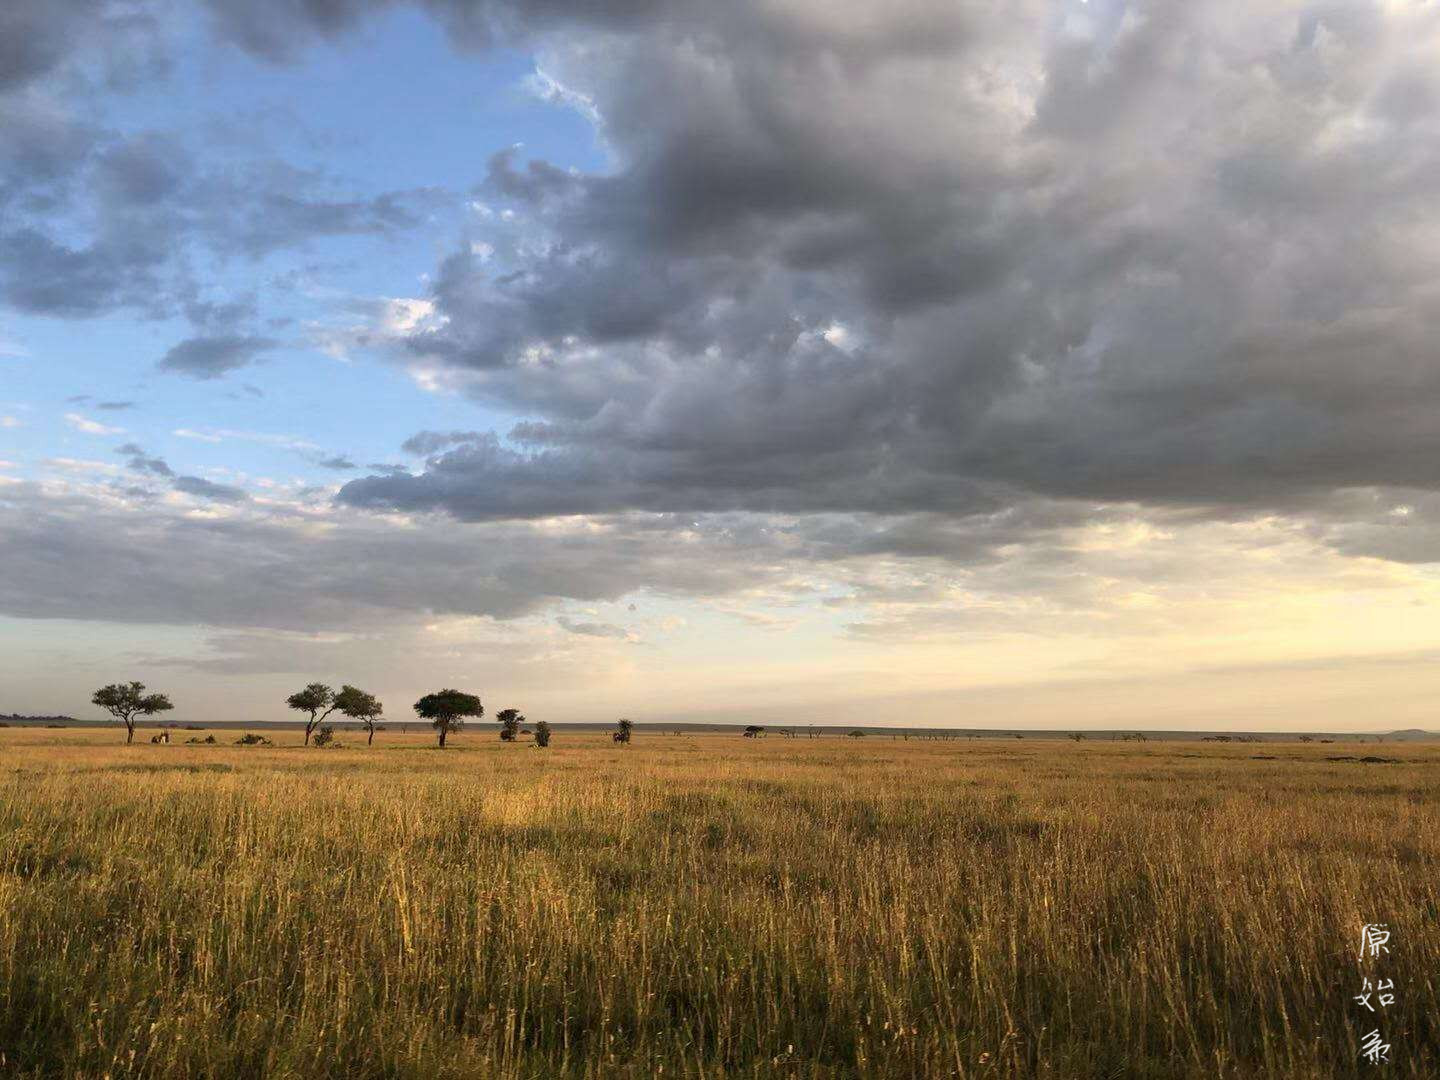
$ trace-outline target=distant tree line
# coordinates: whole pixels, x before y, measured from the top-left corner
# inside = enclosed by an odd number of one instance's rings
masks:
[[[373,745],[375,734],[384,718],[384,707],[375,695],[345,683],[338,692],[325,683],[313,682],[284,699],[288,707],[304,714],[304,745],[322,747],[335,745],[333,728],[325,720],[337,713],[360,725],[367,734],[367,746]],[[423,720],[428,721],[437,733],[439,749],[445,747],[448,736],[462,729],[466,720],[482,718],[486,711],[478,695],[449,688],[425,695],[413,705],[415,713]],[[138,719],[174,708],[167,695],[147,692],[143,682],[110,684],[95,691],[91,701],[125,725],[128,743],[132,743]],[[544,720],[537,722],[531,732],[520,710],[512,707],[500,710],[496,715],[501,742],[517,742],[522,735],[533,735],[535,746],[548,748],[552,739],[552,726]],[[629,743],[634,725],[629,719],[621,719],[614,737],[617,742]],[[271,745],[270,740],[248,734],[238,741],[238,745]],[[166,732],[150,741],[168,743],[170,735]],[[205,741],[215,743],[213,736]]]

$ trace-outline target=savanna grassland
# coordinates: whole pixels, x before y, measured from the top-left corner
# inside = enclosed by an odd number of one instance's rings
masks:
[[[416,736],[382,733],[371,750],[349,734],[342,749],[301,749],[297,732],[280,732],[275,748],[217,747],[125,745],[117,731],[0,730],[0,1074],[27,1077],[548,1077],[581,1076],[1213,1077],[1369,1075],[1358,1044],[1376,1026],[1393,1048],[1384,1076],[1440,1076],[1440,748],[1349,745],[759,739],[638,733],[632,746],[560,731],[552,748],[500,744],[493,730],[474,724],[441,753]],[[1377,974],[1394,980],[1397,1002],[1373,1016],[1358,1005],[1360,926],[1385,921],[1393,934]],[[1366,752],[1401,759],[1394,764],[1326,760]]]

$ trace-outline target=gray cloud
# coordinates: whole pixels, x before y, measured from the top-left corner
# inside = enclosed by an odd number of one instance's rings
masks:
[[[570,633],[582,636],[625,640],[631,635],[622,627],[609,623],[590,621],[578,621],[565,616],[557,616],[556,623]]]
[[[0,9],[0,89],[8,89],[49,73],[64,59],[101,5],[95,0],[59,4],[36,0],[12,0]]]
[[[129,306],[158,314],[157,297],[163,290],[160,276],[166,258],[163,243],[137,235],[103,237],[84,247],[72,247],[54,240],[33,228],[23,227],[0,235],[0,296],[15,309],[28,313],[73,317],[93,316],[120,306]]]
[[[419,432],[402,449],[426,460],[422,472],[380,466],[341,489],[342,508],[446,514],[479,523],[469,536],[513,542],[544,566],[484,563],[484,584],[415,571],[415,605],[514,614],[555,597],[614,596],[648,582],[717,592],[775,580],[768,562],[890,557],[985,568],[1016,547],[1042,549],[1016,581],[1063,592],[1068,558],[1056,534],[1123,513],[1229,523],[1279,511],[1307,520],[1317,541],[1345,551],[1421,562],[1434,551],[1427,494],[1440,489],[1433,238],[1428,229],[1440,131],[1435,22],[1426,11],[1372,5],[1087,4],[1058,19],[1052,4],[848,3],[424,3],[467,47],[501,39],[535,50],[556,80],[595,106],[612,159],[603,173],[580,174],[509,148],[493,155],[474,195],[513,214],[471,223],[429,277],[434,313],[398,344],[397,361],[449,376],[485,406],[516,418],[505,437],[484,431]],[[170,305],[202,328],[161,363],[206,378],[248,363],[268,340],[247,335],[254,309],[187,280],[175,244],[246,259],[322,237],[410,229],[433,192],[335,194],[324,176],[268,160],[222,177],[158,134],[118,135],[36,106],[0,138],[9,196],[22,211],[0,236],[0,288],[13,308],[69,316]],[[283,63],[400,0],[210,2],[213,33],[254,55]],[[344,597],[324,619],[362,608],[388,587],[305,561],[274,525],[233,526],[226,543],[205,532],[196,544],[255,544],[310,588]],[[617,562],[580,570],[565,559],[596,559],[595,545],[538,547],[521,520],[581,513],[624,523],[605,535]],[[15,49],[14,80],[43,80],[63,65],[67,23],[26,4],[37,35]],[[408,559],[359,515],[324,551],[384,579]],[[102,224],[94,230],[51,231],[47,203],[74,198]],[[693,515],[727,537],[672,552]],[[1403,490],[1411,514],[1357,508],[1358,492],[1379,505]],[[466,548],[425,549],[475,571]]]
[[[248,495],[242,488],[213,482],[196,476],[179,476],[172,481],[172,488],[186,494],[223,503],[240,503],[249,499]]]
[[[132,401],[103,401],[96,403],[95,407],[100,410],[111,411],[123,411],[135,408],[136,403]]]
[[[182,374],[199,379],[215,379],[254,362],[258,355],[279,344],[272,339],[242,335],[223,335],[219,336],[191,338],[181,342],[169,349],[158,365],[161,370]]]
[[[441,450],[460,444],[486,440],[488,436],[484,433],[475,431],[454,431],[448,432],[422,431],[404,441],[401,446],[403,452],[417,456],[430,456]]]
[[[358,469],[358,465],[345,454],[318,458],[315,463],[323,468],[339,471],[348,471]]]
[[[97,71],[108,73],[109,87],[165,71],[164,58],[144,58],[144,49],[168,49],[173,32],[162,5],[128,5],[125,14],[95,3],[33,5],[26,0],[0,14],[0,115],[0,221],[0,301],[23,312],[79,319],[126,309],[148,317],[186,316],[201,334],[233,333],[258,316],[254,294],[224,295],[223,279],[205,268],[212,257],[260,259],[283,248],[301,248],[328,236],[391,235],[414,228],[444,195],[431,189],[349,194],[343,179],[263,155],[216,167],[206,147],[176,132],[112,130],[84,117],[103,114],[91,98]],[[4,33],[14,23],[25,44]]]
[[[583,37],[545,11],[527,24],[545,35],[546,70],[596,105],[619,166],[588,176],[504,150],[492,158],[480,196],[521,216],[523,239],[480,224],[436,270],[431,296],[440,317],[405,342],[412,361],[463,373],[468,391],[523,418],[507,439],[416,437],[412,451],[432,456],[421,475],[360,478],[341,490],[344,502],[370,508],[445,510],[467,520],[629,510],[969,515],[995,499],[1043,497],[1198,507],[1221,517],[1269,508],[1316,508],[1339,489],[1379,485],[1440,486],[1433,417],[1440,395],[1427,332],[1436,310],[1426,268],[1433,244],[1411,229],[1427,212],[1436,143],[1415,133],[1440,128],[1436,79],[1422,59],[1438,28],[1416,12],[1199,4],[1162,12],[1095,3],[1062,26],[1038,3],[989,11],[915,2],[866,19],[848,5],[721,5],[595,15],[607,34]],[[469,241],[482,235],[496,254],[482,260]],[[1365,138],[1336,142],[1332,133],[1354,126]],[[1202,53],[1217,61],[1198,72],[1188,59]]]
[[[134,471],[166,478],[174,477],[173,471],[163,459],[147,454],[143,448],[134,443],[127,443],[117,448],[116,452],[127,458],[127,467]]]
[[[79,492],[49,493],[34,484],[8,486],[0,503],[0,543],[8,554],[0,569],[0,611],[17,616],[312,631],[387,628],[396,620],[458,615],[514,619],[565,599],[589,605],[643,590],[686,596],[713,596],[784,580],[784,571],[775,564],[774,540],[762,550],[752,538],[719,529],[694,539],[686,552],[677,549],[672,531],[683,524],[650,518],[613,520],[600,538],[589,527],[572,530],[537,529],[524,523],[498,523],[458,531],[440,519],[403,531],[366,515],[343,514],[330,520],[335,527],[316,534],[313,517],[251,501],[236,503],[224,518],[196,518],[156,505],[115,506],[113,499]],[[175,487],[208,496],[211,485],[192,477],[177,479]]]

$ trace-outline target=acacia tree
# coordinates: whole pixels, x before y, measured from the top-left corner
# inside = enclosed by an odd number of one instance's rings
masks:
[[[501,724],[500,737],[502,741],[513,742],[517,739],[521,725],[525,722],[525,718],[517,708],[505,708],[496,714],[497,721]]]
[[[547,721],[541,720],[535,726],[535,733],[534,731],[535,744],[540,747],[547,747],[551,739],[551,728]]]
[[[308,747],[313,732],[336,708],[336,694],[328,685],[320,683],[310,683],[303,690],[291,695],[286,699],[288,706],[295,710],[308,713],[310,718],[306,721],[304,742]]]
[[[414,705],[415,712],[423,719],[428,720],[438,733],[439,747],[444,748],[448,733],[462,729],[465,717],[478,718],[484,716],[484,709],[479,696],[452,689],[443,689],[420,698]]]
[[[617,730],[612,737],[615,742],[627,744],[631,742],[634,725],[632,720],[621,718],[617,723]]]
[[[127,745],[133,742],[136,716],[147,716],[174,708],[166,695],[157,693],[146,695],[144,683],[133,681],[127,684],[122,683],[110,684],[94,692],[91,703],[104,709],[125,725],[127,733]]]
[[[377,723],[383,713],[383,705],[371,694],[347,684],[334,696],[334,707],[345,716],[362,724],[367,732],[367,746],[372,745]]]

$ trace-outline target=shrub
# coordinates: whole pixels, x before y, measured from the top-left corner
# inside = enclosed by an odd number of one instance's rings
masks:
[[[335,742],[335,736],[333,726],[327,724],[321,725],[315,733],[313,739],[313,745],[321,748],[340,745]]]
[[[247,733],[236,741],[235,745],[248,746],[253,746],[257,745],[268,746],[273,745],[272,741],[265,737],[254,733]]]

